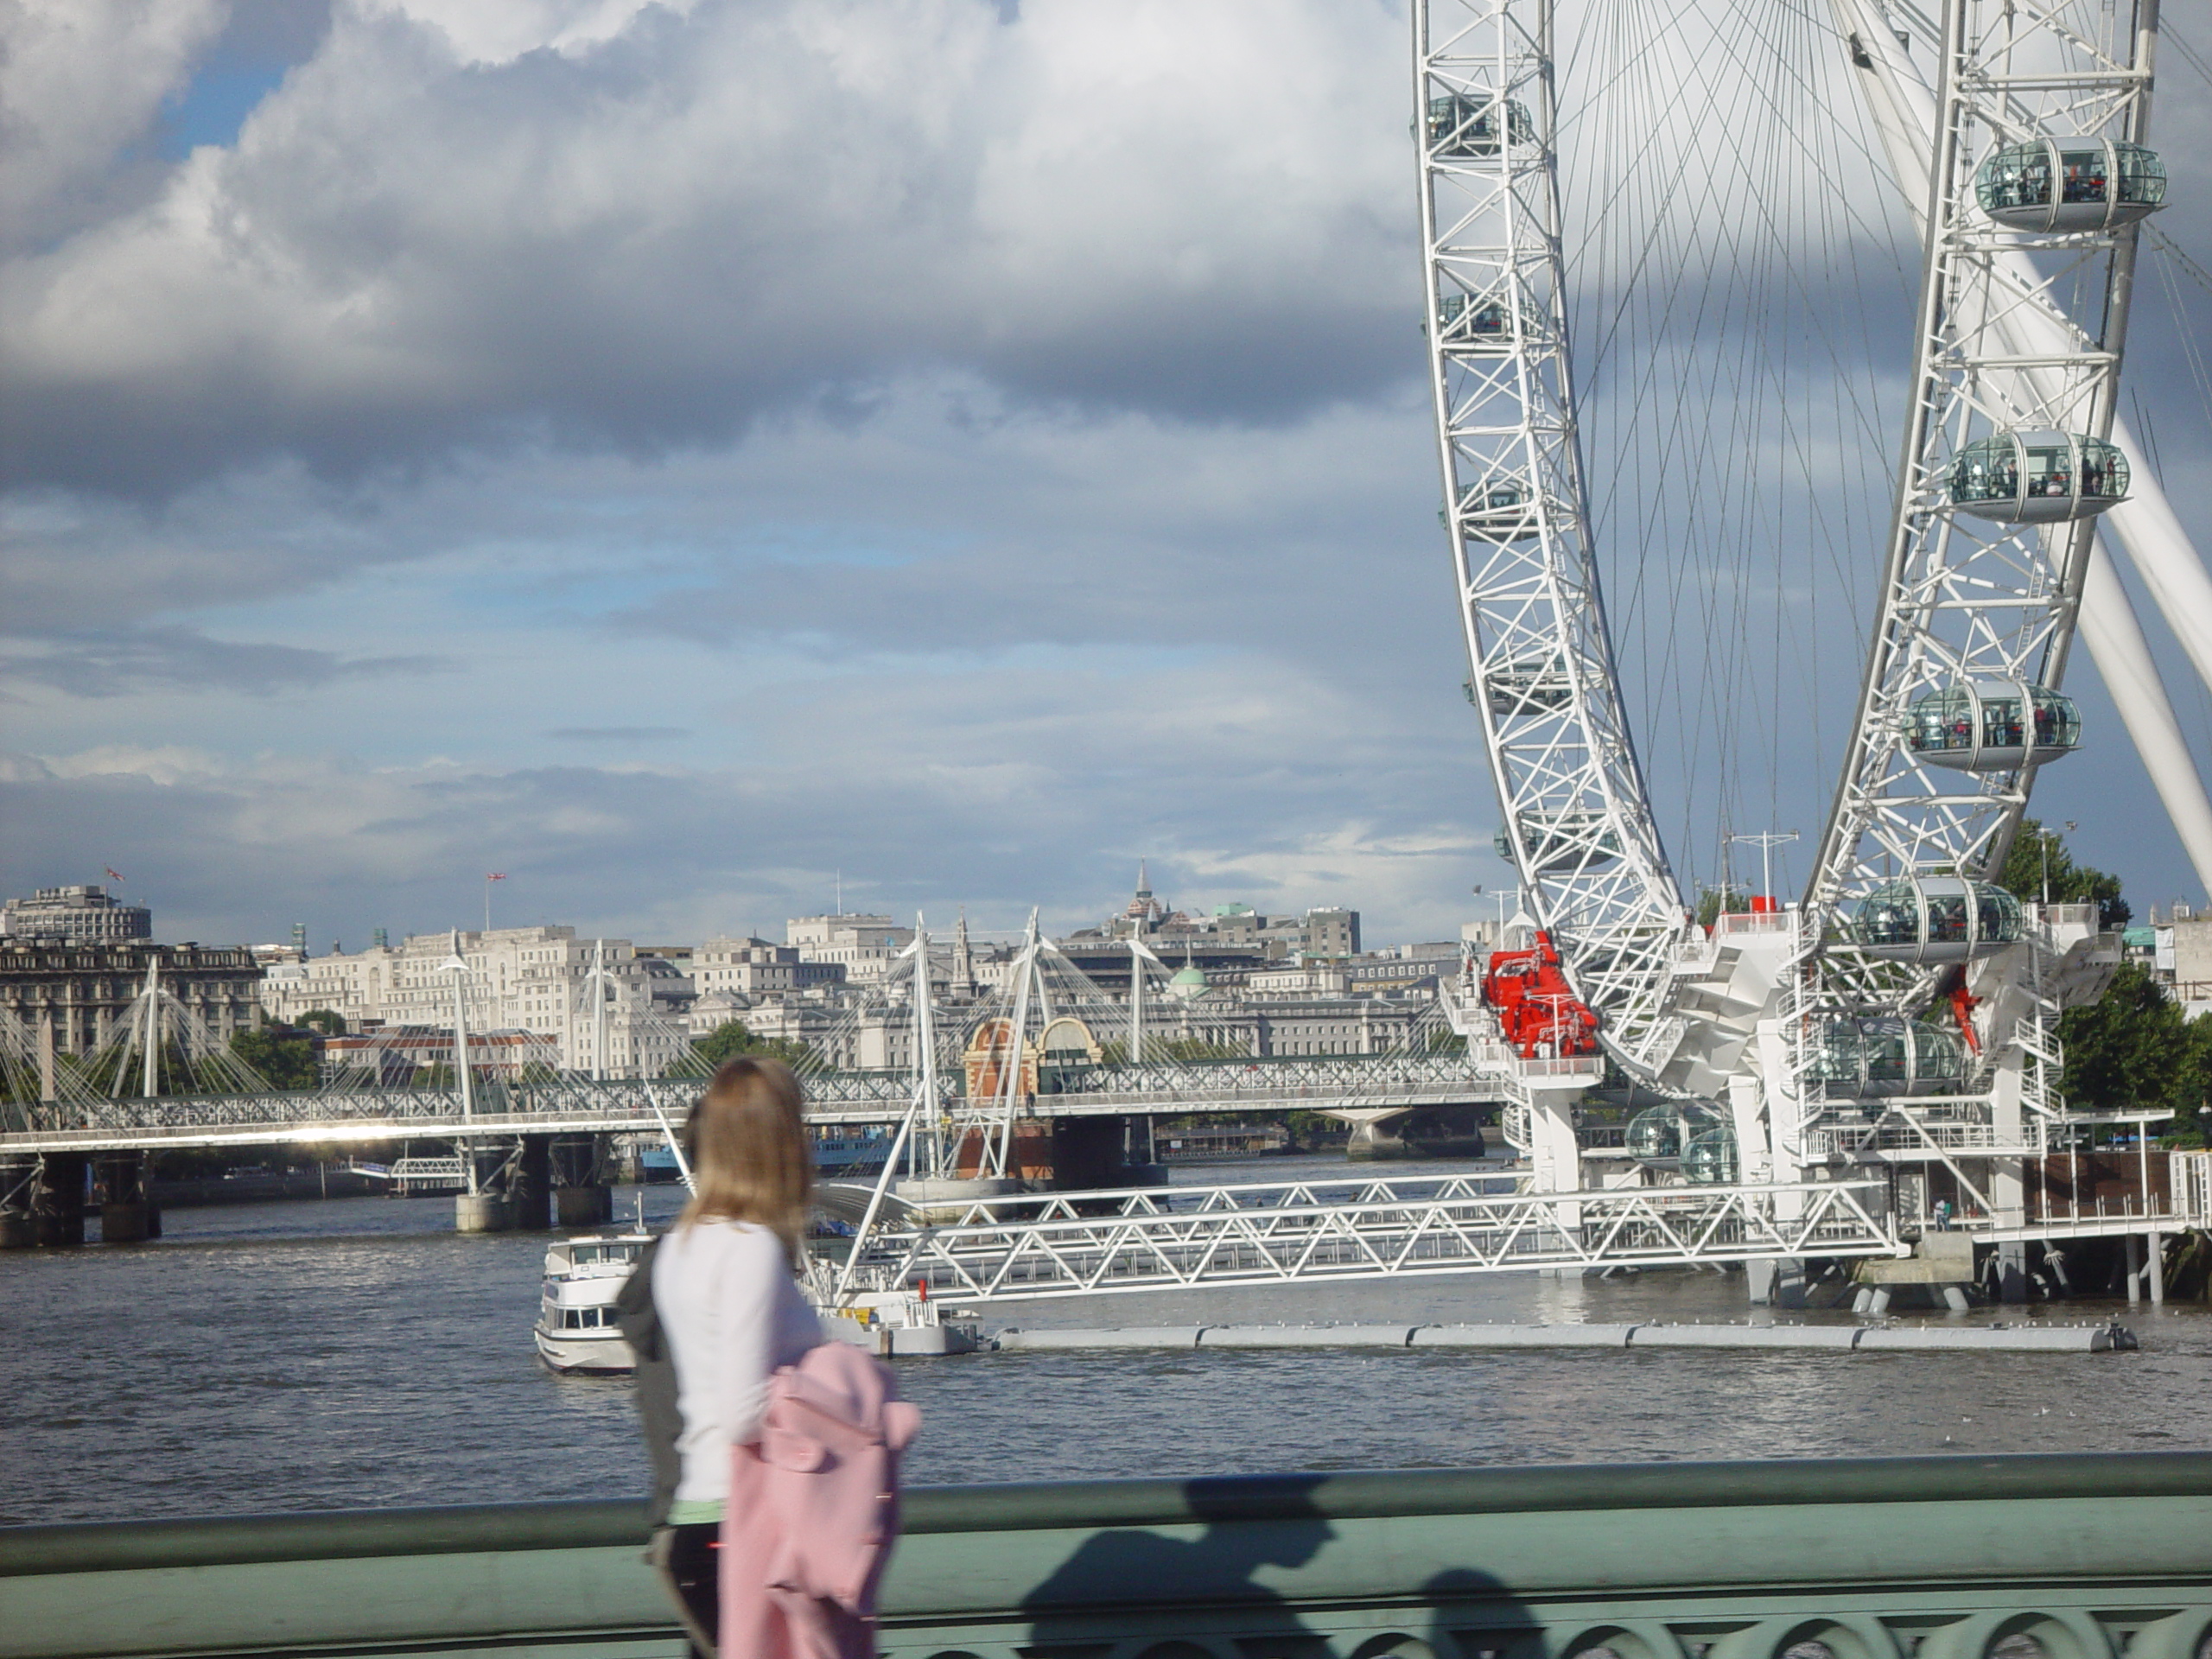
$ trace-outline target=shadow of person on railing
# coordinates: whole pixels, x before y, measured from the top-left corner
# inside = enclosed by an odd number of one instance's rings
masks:
[[[1469,1566],[1439,1572],[1422,1584],[1420,1590],[1428,1609],[1426,1643],[1435,1659],[1538,1659],[1544,1650],[1542,1622],[1497,1578]]]
[[[1160,1645],[1231,1633],[1251,1659],[1319,1655],[1321,1639],[1307,1630],[1284,1594],[1259,1580],[1263,1568],[1298,1569],[1307,1566],[1336,1534],[1313,1497],[1329,1477],[1314,1475],[1195,1478],[1181,1487],[1185,1517],[1141,1527],[1108,1528],[1093,1534],[1020,1603],[1032,1622],[1028,1651],[1095,1646],[1118,1637],[1141,1634]],[[1205,1529],[1195,1538],[1171,1535],[1195,1523]]]

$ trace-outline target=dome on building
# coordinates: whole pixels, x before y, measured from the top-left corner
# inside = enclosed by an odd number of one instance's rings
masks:
[[[1187,965],[1173,975],[1166,988],[1169,995],[1185,999],[1193,999],[1202,995],[1211,988],[1205,973],[1195,967]]]

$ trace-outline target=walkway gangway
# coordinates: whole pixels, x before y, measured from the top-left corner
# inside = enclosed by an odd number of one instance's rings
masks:
[[[1879,1183],[1642,1187],[1563,1192],[1523,1191],[1524,1176],[1502,1173],[1064,1193],[974,1200],[943,1225],[912,1213],[857,1240],[851,1283],[884,1291],[926,1283],[932,1297],[1000,1302],[1174,1289],[1605,1267],[1717,1265],[1770,1257],[1905,1255],[1910,1251],[1870,1201]]]

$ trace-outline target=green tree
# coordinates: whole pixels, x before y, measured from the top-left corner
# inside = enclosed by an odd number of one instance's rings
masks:
[[[2172,1145],[2188,1147],[2212,1146],[2212,1013],[2186,1022],[2182,1052],[2177,1062],[2171,1104],[2176,1113],[2169,1137]]]
[[[307,1011],[301,1018],[300,1025],[319,1030],[326,1035],[343,1036],[348,1033],[348,1023],[343,1015],[334,1010],[323,1007]]]
[[[1699,926],[1710,930],[1722,912],[1732,913],[1749,910],[1750,894],[1745,890],[1732,887],[1707,887],[1700,889],[1695,915]]]
[[[717,1066],[732,1058],[748,1057],[775,1058],[796,1068],[813,1052],[805,1043],[783,1039],[766,1039],[756,1036],[743,1021],[732,1019],[693,1042],[694,1052],[710,1066]]]
[[[1182,1063],[1248,1061],[1252,1058],[1248,1051],[1241,1047],[1193,1037],[1179,1037],[1166,1039],[1157,1046],[1160,1057]],[[1147,1053],[1153,1052],[1154,1046],[1147,1042]]]
[[[2069,1103],[2077,1108],[2112,1110],[2179,1107],[2192,1050],[2198,1046],[2180,1007],[2170,999],[2143,965],[2124,963],[2099,1001],[2069,1009],[2062,1016],[2059,1031],[2065,1055],[2064,1090]]]
[[[281,1027],[270,1028],[245,1028],[234,1033],[229,1042],[230,1052],[278,1090],[314,1089],[320,1078],[313,1039]]]
[[[2125,927],[2133,912],[2121,896],[2121,883],[2118,876],[2075,862],[2057,831],[2046,832],[2044,825],[2036,818],[2024,817],[1997,881],[2023,901],[2037,902],[2047,896],[2052,903],[2095,903],[2099,906],[2101,926],[2111,931]]]

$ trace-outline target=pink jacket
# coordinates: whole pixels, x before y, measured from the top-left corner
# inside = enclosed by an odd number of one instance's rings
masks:
[[[772,1376],[758,1440],[734,1447],[732,1478],[721,1533],[720,1659],[873,1659],[875,1592],[898,1531],[898,1457],[919,1428],[919,1412],[898,1398],[891,1372],[881,1362],[842,1342],[827,1340]]]

